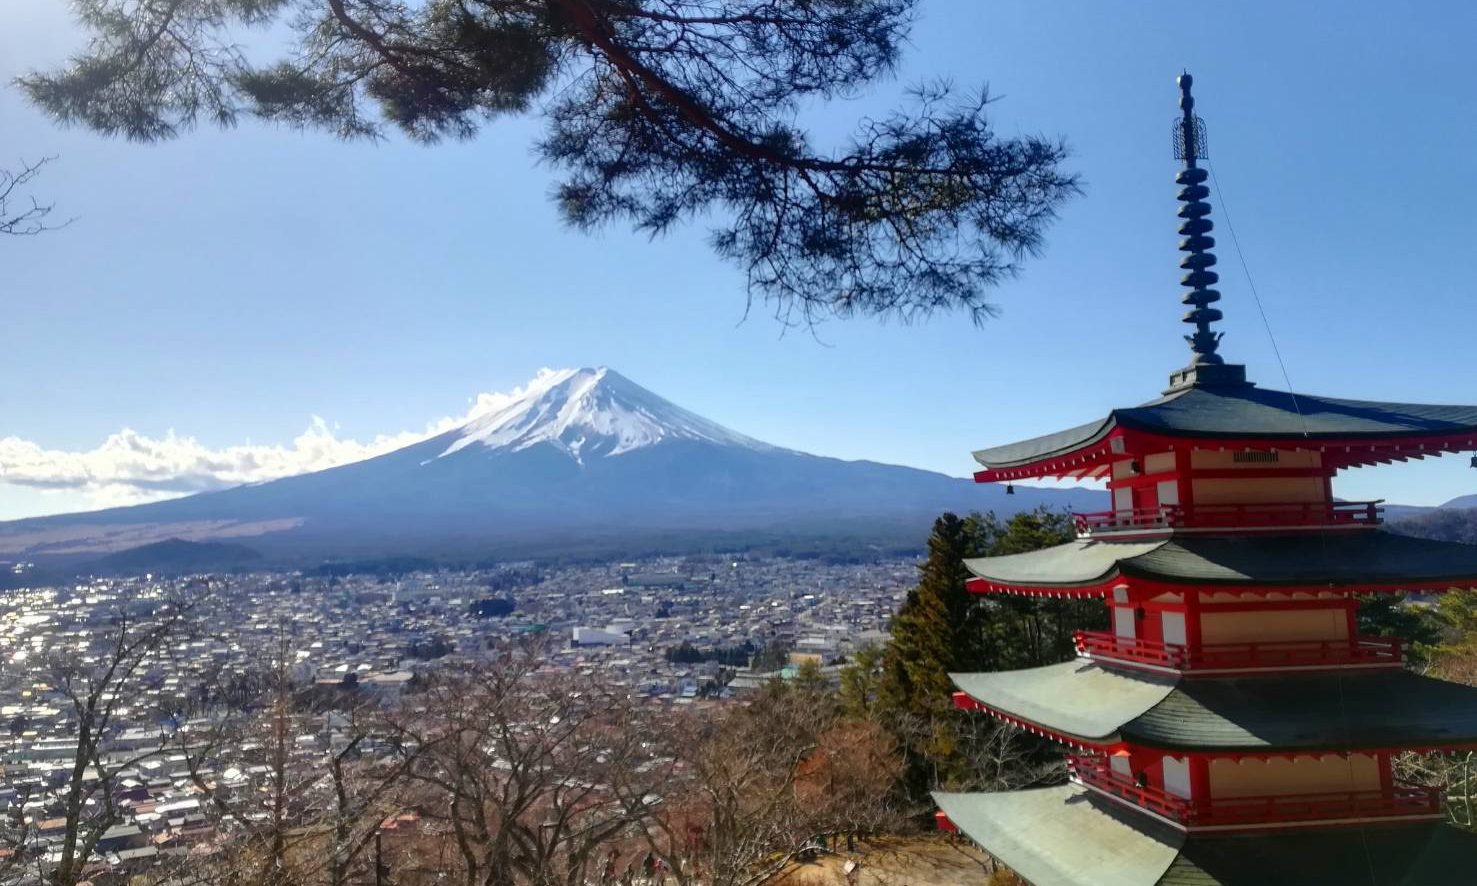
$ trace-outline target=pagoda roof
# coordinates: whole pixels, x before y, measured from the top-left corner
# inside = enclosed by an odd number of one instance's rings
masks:
[[[974,699],[997,711],[1046,727],[1056,733],[1093,743],[1114,742],[1122,726],[1149,711],[1174,691],[1177,678],[1112,669],[1080,660],[1040,668],[949,675],[957,687]]]
[[[1132,813],[1092,801],[1083,787],[1068,786],[995,793],[933,793],[936,804],[958,828],[1034,886],[1153,886],[1176,860],[1185,834],[1139,814],[1140,822],[1130,820]]]
[[[1019,554],[965,560],[969,572],[989,584],[1009,588],[1051,588],[1092,587],[1127,576],[1177,583],[1244,585],[1375,585],[1448,587],[1477,580],[1477,545],[1416,538],[1383,531],[1301,533],[1277,536],[1257,535],[1223,536],[1180,535],[1148,541],[1109,541],[1082,538],[1060,545]]]
[[[1073,743],[1099,747],[1124,742],[1142,746],[1208,752],[1252,753],[1324,749],[1345,750],[1393,747],[1448,747],[1477,744],[1477,689],[1402,671],[1353,674],[1295,674],[1250,678],[1189,679],[1141,674],[1077,660],[1026,670],[950,675],[961,691],[990,710],[1031,724]]]
[[[1477,434],[1477,406],[1415,404],[1341,399],[1268,390],[1244,383],[1224,385],[1197,385],[1177,390],[1138,406],[1113,410],[1107,417],[1060,432],[974,452],[975,459],[987,469],[1013,468],[1066,455],[1102,441],[1119,428],[1170,437],[1230,440],[1285,441],[1293,448],[1308,448],[1307,441],[1373,441]]]
[[[1127,810],[1074,784],[1006,793],[933,794],[940,808],[968,836],[1035,886],[1226,886],[1338,883],[1417,884],[1421,886],[1456,886],[1471,883],[1471,872],[1477,864],[1477,836],[1440,823],[1288,830],[1229,836],[1188,836],[1142,814]]]

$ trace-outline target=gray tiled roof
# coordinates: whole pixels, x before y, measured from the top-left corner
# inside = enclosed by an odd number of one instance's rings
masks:
[[[1140,814],[1110,805],[1075,785],[1004,793],[934,794],[937,804],[966,835],[1036,886],[1307,886],[1354,883],[1376,886],[1470,886],[1477,866],[1477,835],[1442,824],[1427,823],[1353,828],[1306,829],[1227,836],[1187,836]]]
[[[1115,670],[1079,660],[1033,669],[949,675],[957,687],[973,698],[993,708],[1071,736],[1094,741],[1109,739],[1124,725],[1165,699],[1175,688],[1175,678]]]
[[[977,462],[989,468],[1009,467],[1068,452],[1096,441],[1118,426],[1176,436],[1237,438],[1373,438],[1477,432],[1477,406],[1412,404],[1340,399],[1267,390],[1250,385],[1191,387],[1135,407],[1114,410],[1106,418],[1053,434],[974,452]]]
[[[1477,742],[1477,689],[1402,671],[1287,675],[1271,677],[1174,679],[1097,666],[1079,661],[1038,668],[999,672],[950,675],[957,686],[971,697],[992,708],[1069,737],[1095,743],[1122,740],[1145,746],[1192,750],[1350,749]]]
[[[1374,886],[1470,886],[1477,877],[1477,835],[1442,823],[1414,824],[1296,831],[1288,833],[1216,837],[1191,837],[1156,886],[1306,886],[1310,884],[1370,884]]]
[[[1355,674],[1291,675],[1261,678],[1183,680],[1163,700],[1120,728],[1120,736],[1137,744],[1157,747],[1238,750],[1318,748],[1351,749],[1477,742],[1477,689],[1402,671]]]
[[[1084,789],[1073,785],[1002,793],[933,794],[936,804],[965,834],[1035,886],[1152,886],[1174,862],[1185,836],[1167,827],[1155,825],[1150,819],[1090,802]]]
[[[1120,575],[1204,583],[1361,584],[1389,581],[1433,582],[1438,587],[1443,580],[1477,579],[1477,545],[1412,538],[1381,531],[1357,530],[1341,532],[1292,534],[1281,536],[1179,536],[1154,541],[1118,542],[1085,539],[1022,554],[965,560],[966,567],[976,576],[1006,584],[1058,586],[1093,584]]]

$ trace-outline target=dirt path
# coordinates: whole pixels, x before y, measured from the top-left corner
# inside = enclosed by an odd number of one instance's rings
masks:
[[[884,838],[857,845],[857,852],[824,856],[816,862],[798,865],[775,880],[771,886],[849,886],[844,867],[850,859],[859,863],[855,886],[1002,886],[1012,886],[1021,882],[1004,871],[992,874],[990,859],[967,841],[952,843],[944,835],[912,838]]]

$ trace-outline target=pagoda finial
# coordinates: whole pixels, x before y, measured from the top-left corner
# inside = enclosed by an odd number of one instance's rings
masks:
[[[1216,263],[1210,216],[1208,170],[1198,167],[1198,161],[1208,156],[1204,121],[1194,113],[1194,100],[1190,90],[1194,79],[1186,70],[1178,78],[1181,114],[1172,127],[1175,157],[1184,161],[1184,168],[1175,177],[1179,186],[1181,251],[1186,253],[1179,265],[1186,272],[1180,282],[1189,289],[1181,301],[1192,308],[1183,317],[1184,322],[1194,325],[1195,331],[1185,337],[1193,354],[1189,365],[1170,374],[1170,391],[1196,386],[1246,384],[1244,365],[1226,364],[1217,351],[1222,333],[1212,330],[1211,324],[1223,318],[1222,312],[1210,306],[1221,299],[1220,293],[1211,287],[1218,282],[1218,275],[1211,269]]]
[[[1209,306],[1220,299],[1220,293],[1211,287],[1218,281],[1218,275],[1210,269],[1217,263],[1211,250],[1215,241],[1208,233],[1214,228],[1210,218],[1209,189],[1205,184],[1209,173],[1196,165],[1198,160],[1208,156],[1204,121],[1194,113],[1194,100],[1190,90],[1194,80],[1186,70],[1178,78],[1182,116],[1174,125],[1174,146],[1176,159],[1184,160],[1185,167],[1175,178],[1181,189],[1177,197],[1183,205],[1177,214],[1183,221],[1179,229],[1182,239],[1178,248],[1186,254],[1179,266],[1186,271],[1180,282],[1191,289],[1182,297],[1182,303],[1193,307],[1184,316],[1184,322],[1194,324],[1195,332],[1185,337],[1193,353],[1191,366],[1221,365],[1224,359],[1216,353],[1221,334],[1211,330],[1211,323],[1221,319],[1222,312]]]

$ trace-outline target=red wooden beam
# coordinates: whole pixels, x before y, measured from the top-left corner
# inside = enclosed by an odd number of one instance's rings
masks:
[[[1255,598],[1270,594],[1307,595],[1334,593],[1341,595],[1404,592],[1443,592],[1456,588],[1477,588],[1477,575],[1444,579],[1389,580],[1380,582],[1273,584],[1222,584],[1177,582],[1129,576],[1115,570],[1111,574],[1095,582],[1078,585],[1031,585],[996,581],[980,577],[966,579],[966,590],[978,594],[1009,594],[1047,598],[1088,598],[1109,596],[1115,587],[1127,587],[1131,593],[1142,593],[1151,597],[1163,593],[1187,593],[1196,594],[1229,593]],[[1277,608],[1279,602],[1294,604],[1284,608],[1301,608],[1305,601],[1265,601],[1268,608]],[[1232,604],[1205,604],[1216,607]],[[1322,597],[1314,600],[1328,600],[1332,598]]]
[[[977,482],[1006,482],[1019,479],[1062,476],[1080,471],[1086,462],[1093,465],[1179,448],[1220,450],[1291,451],[1317,451],[1325,454],[1325,468],[1342,468],[1451,453],[1477,451],[1477,433],[1466,431],[1451,434],[1411,435],[1397,437],[1363,438],[1244,437],[1234,438],[1175,436],[1118,426],[1092,444],[1035,461],[1006,468],[985,468],[973,474]],[[1117,448],[1113,446],[1114,441],[1122,441]]]

